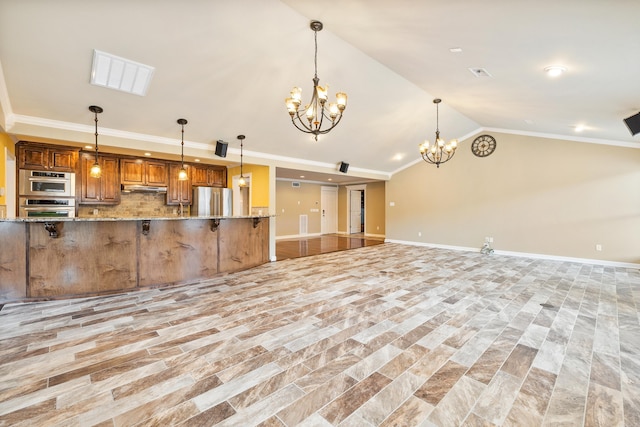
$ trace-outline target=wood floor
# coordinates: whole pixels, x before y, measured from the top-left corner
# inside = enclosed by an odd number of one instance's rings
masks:
[[[288,259],[191,285],[114,296],[5,306],[0,312],[0,425],[7,426],[455,426],[640,426],[640,270],[453,251],[387,243],[345,251]]]
[[[345,235],[343,234],[333,234],[317,236],[278,240],[276,243],[276,259],[280,260],[320,254],[351,249],[380,244],[384,243],[384,238],[377,238],[367,237],[362,233]]]

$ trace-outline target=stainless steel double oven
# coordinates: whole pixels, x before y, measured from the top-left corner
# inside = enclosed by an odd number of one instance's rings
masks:
[[[19,172],[19,217],[45,217],[64,218],[75,217],[76,213],[75,196],[75,174],[68,172],[41,171],[21,169]]]

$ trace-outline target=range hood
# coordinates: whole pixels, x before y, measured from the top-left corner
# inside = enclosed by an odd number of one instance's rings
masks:
[[[166,193],[167,191],[167,186],[160,186],[138,185],[129,185],[121,184],[121,191],[125,193],[132,192],[145,192]]]

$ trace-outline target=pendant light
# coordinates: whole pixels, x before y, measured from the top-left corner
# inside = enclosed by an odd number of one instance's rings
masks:
[[[247,182],[243,175],[243,140],[245,139],[245,135],[238,135],[236,138],[240,140],[241,146],[241,164],[240,162],[241,174],[238,183],[239,187],[244,187],[248,186]]]
[[[97,114],[102,113],[103,109],[98,106],[90,106],[89,110],[94,113],[95,117],[95,161],[94,165],[90,168],[90,176],[94,178],[101,178],[101,168],[98,159],[98,119]]]
[[[177,123],[181,125],[182,128],[181,133],[181,168],[178,174],[178,181],[184,181],[188,180],[188,174],[185,168],[184,163],[184,126],[188,123],[186,119],[182,118],[177,120]]]

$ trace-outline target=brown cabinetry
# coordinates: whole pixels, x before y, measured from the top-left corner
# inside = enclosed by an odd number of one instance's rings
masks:
[[[79,149],[72,149],[74,148],[48,146],[36,144],[19,142],[18,145],[18,161],[20,169],[41,170],[45,170],[65,172],[76,172],[78,161],[78,157]]]
[[[169,205],[177,205],[181,204],[186,205],[191,205],[192,201],[191,180],[190,175],[193,169],[193,168],[188,165],[184,165],[188,173],[189,179],[182,181],[178,180],[178,174],[182,165],[179,163],[169,163],[169,174],[166,204]]]
[[[165,162],[150,160],[122,158],[120,161],[121,179],[121,184],[133,185],[167,186],[167,163]]]
[[[80,204],[118,204],[120,201],[120,184],[119,161],[117,157],[112,156],[98,155],[98,161],[102,170],[100,178],[94,178],[90,176],[90,170],[95,161],[95,155],[86,153],[81,154],[81,179]]]
[[[226,187],[227,182],[227,167],[221,166],[191,165],[191,173],[192,185],[197,186],[203,186]]]

